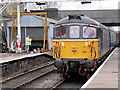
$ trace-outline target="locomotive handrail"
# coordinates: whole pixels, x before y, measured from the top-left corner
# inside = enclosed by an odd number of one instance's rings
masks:
[[[92,40],[88,41],[89,45],[87,46],[91,47],[91,58],[94,60],[96,56],[95,45],[94,41]],[[95,55],[93,59],[92,51],[93,53],[93,49],[94,47],[94,51]]]
[[[94,58],[95,60],[96,54],[95,47],[94,45],[94,50],[95,54]]]
[[[57,41],[54,49],[54,55],[56,58],[60,58],[60,48],[61,50],[60,44],[62,43],[58,42],[57,44]]]

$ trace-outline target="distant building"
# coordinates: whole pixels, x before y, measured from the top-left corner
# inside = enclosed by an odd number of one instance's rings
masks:
[[[39,16],[35,16],[31,15],[33,16],[29,15],[25,15],[27,16],[21,16],[21,33],[22,41],[21,39],[23,48],[25,45],[25,37],[28,35],[30,35],[31,39],[32,37],[32,42],[31,49],[34,48],[39,48],[37,47],[41,48],[43,47],[44,31],[44,29],[42,21],[40,17]],[[56,20],[51,19],[47,18],[48,35],[49,43],[49,49],[51,49],[52,45],[53,31],[54,25],[56,22]],[[10,48],[10,43],[11,33],[12,21],[11,21],[7,23],[7,40],[8,48]],[[13,33],[13,39],[15,39],[14,32]],[[44,16],[43,19],[45,20]],[[47,41],[47,36],[46,39]]]

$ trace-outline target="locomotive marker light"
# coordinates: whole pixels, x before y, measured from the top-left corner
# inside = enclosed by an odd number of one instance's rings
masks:
[[[64,42],[62,42],[62,46],[64,46]]]
[[[85,46],[88,46],[88,42],[85,42]]]

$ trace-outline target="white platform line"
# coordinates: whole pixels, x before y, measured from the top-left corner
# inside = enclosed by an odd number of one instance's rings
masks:
[[[96,71],[90,78],[80,89],[80,90],[84,90],[84,87],[85,89],[94,78],[102,68],[104,65],[108,60],[115,51],[117,48],[114,49],[114,50],[107,58],[103,63]]]

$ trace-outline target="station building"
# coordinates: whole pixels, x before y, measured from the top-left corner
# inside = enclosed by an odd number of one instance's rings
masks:
[[[25,37],[28,35],[32,38],[32,42],[31,49],[40,48],[44,47],[43,46],[44,34],[44,29],[42,21],[40,17],[39,16],[31,15],[27,15],[25,16],[21,16],[21,35],[22,49],[25,49],[25,39],[26,41]],[[52,47],[53,31],[54,25],[56,22],[56,20],[48,18],[47,19],[48,34],[49,48],[50,50]],[[7,40],[8,48],[10,48],[11,32],[12,22],[13,21],[11,21],[7,23]],[[15,36],[13,31],[13,37],[12,41],[13,39],[11,46],[13,47],[11,47],[12,49],[16,48],[14,46]],[[46,38],[46,45],[47,43],[47,36]],[[43,16],[43,20],[45,21],[45,19]],[[17,27],[16,29],[16,34],[17,32]],[[16,19],[15,20],[16,22]]]

